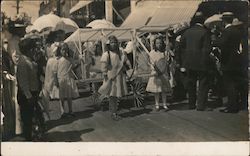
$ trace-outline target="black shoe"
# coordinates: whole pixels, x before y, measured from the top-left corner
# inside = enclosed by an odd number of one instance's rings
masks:
[[[68,116],[67,113],[63,113],[61,116],[61,119],[66,118]]]
[[[67,116],[71,117],[75,117],[76,115],[72,112],[70,113],[68,113]]]
[[[224,113],[238,113],[240,111],[238,110],[237,110],[225,108],[225,109],[218,110],[221,112]]]

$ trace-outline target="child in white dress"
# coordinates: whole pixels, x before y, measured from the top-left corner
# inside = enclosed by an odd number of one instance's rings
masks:
[[[163,106],[163,107],[165,110],[169,110],[168,106],[167,105],[167,93],[171,92],[171,89],[169,81],[169,77],[168,60],[167,56],[165,52],[165,46],[164,41],[162,36],[159,36],[155,38],[153,46],[153,50],[149,54],[152,72],[151,73],[152,77],[149,78],[148,83],[146,89],[146,91],[154,93],[155,101],[155,110],[158,111],[159,111],[160,107],[159,100],[160,96],[160,92],[162,96]],[[161,66],[158,65],[161,64]],[[162,69],[157,69],[160,68]]]
[[[69,49],[67,44],[65,43],[64,43],[61,48],[61,53],[62,57],[58,60],[58,64],[57,75],[59,87],[59,97],[62,105],[64,108],[64,100],[67,100],[69,111],[69,113],[68,114],[64,113],[62,116],[62,117],[67,116],[74,116],[72,109],[72,98],[76,98],[79,97],[79,94],[74,77],[72,73],[72,67],[73,65],[70,60],[69,55]]]

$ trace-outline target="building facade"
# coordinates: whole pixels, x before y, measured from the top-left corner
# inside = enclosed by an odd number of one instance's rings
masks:
[[[134,0],[118,0],[120,1],[112,0],[114,1],[106,0],[97,0],[99,1],[93,0],[79,0],[42,0],[40,4],[39,16],[53,12],[59,16],[73,19],[79,26],[80,27],[84,27],[90,22],[96,19],[105,19],[113,23],[117,26],[120,26],[129,14],[131,12],[131,8],[136,4]]]

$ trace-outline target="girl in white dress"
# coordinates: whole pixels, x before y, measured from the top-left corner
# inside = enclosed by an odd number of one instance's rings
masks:
[[[152,77],[149,78],[148,83],[146,89],[146,91],[154,93],[155,101],[155,109],[157,112],[160,108],[159,100],[160,96],[160,92],[162,96],[163,106],[164,109],[167,110],[169,109],[167,105],[167,98],[166,100],[167,95],[171,90],[170,84],[169,81],[169,77],[168,60],[167,55],[165,51],[165,46],[164,41],[162,36],[159,36],[155,38],[153,46],[153,50],[149,54],[152,72],[151,73]],[[161,66],[157,65],[161,62]],[[161,68],[160,70],[157,68]]]
[[[62,116],[62,117],[69,116],[74,116],[72,109],[72,98],[76,98],[79,97],[79,94],[74,77],[72,73],[72,68],[73,64],[71,62],[69,56],[69,48],[67,44],[65,42],[61,47],[61,53],[62,57],[58,60],[58,65],[57,74],[59,89],[59,97],[62,105],[64,108],[64,100],[67,100],[68,107],[69,109],[69,113],[66,114],[65,112]]]
[[[109,36],[108,41],[109,41],[108,46],[108,51],[107,51],[103,53],[101,58],[102,70],[104,78],[104,81],[112,80],[111,89],[107,95],[109,98],[109,107],[112,114],[111,115],[112,119],[117,121],[118,120],[122,118],[117,114],[118,102],[118,98],[122,97],[128,94],[127,86],[126,81],[125,69],[123,68],[125,63],[131,68],[131,65],[128,60],[126,54],[119,50],[119,44],[117,38],[114,36]]]

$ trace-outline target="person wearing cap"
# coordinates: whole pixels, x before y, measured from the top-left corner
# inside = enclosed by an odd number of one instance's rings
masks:
[[[232,12],[224,12],[222,15],[222,19],[224,23],[225,27],[223,31],[222,32],[221,36],[215,43],[221,50],[221,68],[223,75],[223,80],[225,88],[226,94],[228,97],[228,103],[225,109],[221,109],[220,111],[226,113],[237,113],[239,110],[239,100],[240,90],[239,88],[243,85],[247,78],[247,76],[245,76],[244,67],[243,55],[240,51],[239,47],[242,39],[242,34],[238,28],[232,24],[233,22],[234,16]]]
[[[195,109],[195,107],[197,111],[212,110],[207,108],[208,90],[208,84],[209,79],[208,76],[208,72],[210,68],[210,61],[209,54],[211,50],[211,46],[210,35],[209,31],[205,28],[203,24],[205,20],[205,18],[201,12],[197,12],[194,17],[192,23],[191,27],[186,30],[181,37],[180,42],[181,53],[183,54],[183,58],[181,66],[181,71],[186,73],[187,77],[187,88],[189,105],[189,109]],[[198,90],[198,94],[196,94],[196,88],[197,80],[199,83]],[[197,100],[197,105],[196,103]]]
[[[107,95],[109,98],[109,106],[111,113],[111,118],[116,121],[120,120],[122,118],[117,114],[118,104],[118,98],[122,97],[128,94],[125,71],[124,66],[125,62],[131,69],[131,66],[127,58],[126,54],[119,49],[119,45],[118,40],[115,36],[109,36],[108,38],[107,45],[108,51],[107,51],[103,53],[100,62],[101,60],[101,68],[104,78],[104,82],[107,82],[109,79],[111,82],[111,88]]]

